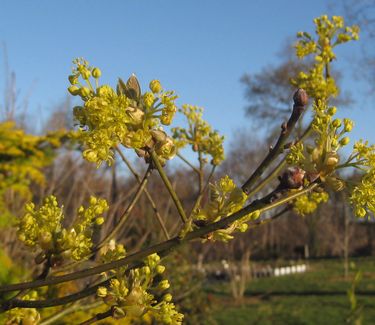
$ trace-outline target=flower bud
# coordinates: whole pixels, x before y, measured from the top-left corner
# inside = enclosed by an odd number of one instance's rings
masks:
[[[336,114],[337,110],[338,109],[334,106],[330,107],[329,106],[328,112],[327,110],[328,115],[332,116]]]
[[[152,80],[149,85],[150,90],[154,93],[158,93],[162,91],[162,87],[160,81],[158,80]]]
[[[301,88],[295,92],[295,93],[293,97],[294,103],[294,105],[299,106],[306,106],[308,103],[308,96],[305,90]]]
[[[97,226],[98,225],[99,226],[103,224],[104,222],[104,218],[103,217],[98,217],[100,218],[96,218],[95,222]]]
[[[101,75],[101,70],[98,68],[94,68],[92,71],[92,76],[96,79],[100,77]]]
[[[341,146],[345,146],[346,145],[350,142],[350,138],[349,137],[345,137],[341,139],[339,143],[340,143]]]
[[[143,100],[146,107],[149,108],[153,105],[154,101],[154,97],[153,93],[147,92],[143,95]]]
[[[159,289],[164,290],[168,289],[170,286],[169,282],[167,281],[169,280],[162,280],[159,284],[159,286],[158,284]]]
[[[164,295],[162,299],[164,300],[162,301],[171,302],[172,300],[172,295],[169,293],[168,293]]]
[[[240,232],[245,232],[248,228],[248,224],[244,223],[243,223],[238,227],[240,228],[238,228]]]
[[[69,87],[68,90],[71,95],[75,96],[79,94],[80,89],[76,86],[73,85]]]
[[[150,268],[148,266],[144,266],[146,267],[143,267],[143,270],[146,275],[149,275],[151,272]]]
[[[340,119],[336,119],[332,122],[332,126],[336,128],[339,128],[342,124]]]
[[[80,88],[79,93],[81,97],[88,97],[90,95],[90,91],[89,88],[85,87],[81,87],[83,88]]]
[[[99,287],[97,291],[97,296],[102,297],[108,296],[107,295],[108,292],[106,287]]]
[[[68,80],[69,78],[69,82],[73,85],[77,84],[78,82],[78,75],[69,75]]]
[[[352,121],[349,119],[345,118],[344,121],[344,131],[347,132],[351,132],[353,128],[353,121]]]
[[[165,270],[165,266],[161,265],[159,265],[156,267],[156,271],[158,274],[162,274]]]
[[[81,72],[81,75],[84,80],[88,80],[91,74],[90,70],[89,70],[85,68],[85,70],[84,68]]]

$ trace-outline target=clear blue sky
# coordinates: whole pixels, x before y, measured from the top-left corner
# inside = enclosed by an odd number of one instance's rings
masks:
[[[238,128],[250,127],[250,120],[244,118],[244,90],[238,79],[246,72],[255,73],[268,64],[277,64],[277,54],[288,37],[292,37],[300,30],[313,31],[313,18],[328,11],[328,1],[318,0],[262,0],[244,1],[201,0],[178,1],[174,0],[100,1],[96,0],[54,1],[2,1],[0,12],[0,40],[6,44],[10,66],[16,73],[21,98],[34,84],[28,110],[32,115],[30,121],[39,126],[55,105],[62,101],[66,95],[67,77],[71,69],[71,61],[74,57],[83,56],[92,64],[101,68],[103,73],[102,82],[114,85],[118,76],[125,78],[134,72],[145,87],[152,78],[160,79],[165,88],[174,89],[180,97],[179,102],[204,106],[207,120],[231,140],[231,134]],[[358,105],[351,111],[345,111],[344,115],[353,117],[356,121],[355,139],[361,135],[375,143],[374,120],[374,111],[362,100],[363,96],[359,91],[360,86],[348,70],[345,76],[345,88],[353,88]],[[350,59],[359,49],[359,44],[352,43],[342,47],[339,65],[344,68],[348,66]],[[0,53],[0,77],[3,75],[3,53]],[[0,78],[0,87],[3,92],[5,82]]]

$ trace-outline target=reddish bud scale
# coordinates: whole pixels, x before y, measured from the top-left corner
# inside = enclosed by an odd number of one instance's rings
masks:
[[[295,107],[296,106],[306,106],[308,103],[308,96],[305,90],[301,88],[295,92],[295,93],[293,97]]]

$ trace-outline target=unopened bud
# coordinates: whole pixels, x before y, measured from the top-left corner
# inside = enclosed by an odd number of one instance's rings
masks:
[[[79,90],[81,90],[76,86],[73,85],[69,87],[68,90],[70,93],[71,94],[74,96],[78,95],[79,94]]]
[[[350,142],[350,138],[349,137],[345,137],[341,139],[339,143],[340,143],[340,145],[344,146],[346,145]]]
[[[162,88],[161,84],[159,80],[152,80],[149,85],[150,90],[154,93],[159,93],[162,89]]]
[[[69,78],[69,82],[73,85],[77,84],[78,82],[78,76],[76,75],[69,75],[68,80]]]
[[[81,87],[83,88],[80,88],[79,92],[82,97],[88,97],[90,93],[90,92],[89,88],[85,87]]]
[[[161,265],[159,265],[156,267],[156,271],[158,274],[162,274],[165,270],[165,266]]]
[[[106,287],[99,287],[97,291],[97,296],[102,297],[106,297],[108,292]]]
[[[336,128],[339,128],[342,124],[341,120],[340,119],[336,119],[332,122],[332,126]]]
[[[299,106],[306,106],[308,103],[308,96],[305,90],[301,88],[295,92],[295,93],[293,97],[294,103],[294,105]]]
[[[170,302],[172,299],[172,295],[169,293],[168,293],[164,295],[162,299],[167,302]]]
[[[81,71],[81,75],[84,80],[88,80],[91,74],[91,73],[88,69],[84,69]]]
[[[328,112],[327,110],[328,115],[332,116],[336,114],[337,108],[334,106],[330,107],[329,106]]]
[[[94,68],[92,71],[92,76],[97,79],[98,78],[101,76],[101,70],[98,68]]]

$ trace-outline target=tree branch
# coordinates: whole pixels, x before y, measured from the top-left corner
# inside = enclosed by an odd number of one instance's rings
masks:
[[[162,217],[159,212],[153,199],[149,191],[145,187],[144,192],[148,200],[149,201],[154,212],[165,236],[167,240],[168,239],[170,238],[169,234]],[[126,158],[125,156],[117,146],[116,150],[119,154],[121,158],[131,172],[139,183],[141,183],[141,181],[140,177],[136,171],[134,169]]]
[[[284,149],[284,145],[286,141],[290,135],[297,122],[301,116],[304,110],[305,105],[307,105],[307,93],[302,89],[298,89],[293,98],[294,102],[292,113],[287,123],[283,123],[281,132],[276,144],[269,152],[268,154],[262,162],[245,183],[242,187],[243,192],[248,195],[250,192],[252,187],[258,179],[275,159]]]
[[[143,250],[115,261],[61,276],[51,277],[44,280],[40,280],[15,284],[7,285],[0,287],[0,293],[39,287],[70,281],[94,275],[127,265],[130,268],[134,268],[142,260],[151,254],[156,253],[163,256],[167,254],[170,250],[174,249],[188,242],[205,236],[212,232],[221,229],[225,229],[235,221],[257,210],[266,211],[278,207],[295,199],[300,196],[310,192],[320,184],[314,183],[309,186],[305,189],[298,191],[276,201],[269,203],[270,198],[269,195],[260,200],[255,200],[250,204],[235,213],[216,222],[193,231],[189,233],[182,239],[177,236],[167,241],[148,247]],[[27,304],[32,307],[39,301],[17,301],[11,302],[13,303],[11,308],[18,307],[18,302],[23,306]],[[51,300],[61,299],[59,304],[64,304],[73,300],[64,301],[63,298],[56,298]],[[4,302],[2,306],[3,310],[11,309]],[[76,300],[90,295],[88,293],[81,297],[79,292]],[[90,293],[94,293],[97,287],[95,285],[95,290]]]
[[[183,222],[185,223],[187,222],[187,218],[185,212],[179,199],[168,178],[159,161],[157,154],[153,151],[151,151],[150,154],[154,164],[158,171],[164,183],[174,202],[180,216]]]

